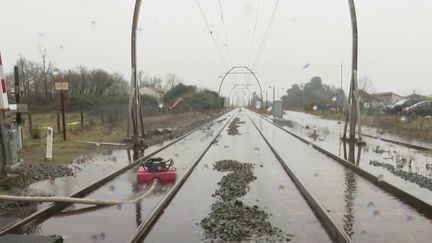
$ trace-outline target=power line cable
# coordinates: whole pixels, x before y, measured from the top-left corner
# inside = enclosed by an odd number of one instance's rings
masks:
[[[225,36],[226,47],[228,52],[228,55],[230,59],[232,67],[233,65],[234,67],[233,63],[233,60],[231,54],[229,46],[229,44],[227,36],[227,32],[226,30],[224,18],[223,11],[222,7],[221,0],[217,1],[219,2],[219,11],[220,9],[221,20]]]
[[[254,23],[252,39],[251,46],[249,54],[248,63],[248,67],[250,64],[250,63],[252,55],[253,49],[255,38],[257,23],[258,18],[259,14],[260,4],[260,0],[257,0],[257,9],[255,19],[255,23]]]
[[[253,66],[254,70],[261,60],[263,56],[265,47],[267,43],[271,32],[271,28],[273,25],[274,19],[279,3],[280,0],[277,0],[272,12],[271,17],[269,21],[269,24],[266,30],[265,34],[265,38],[263,39],[263,43],[261,51],[258,56]]]
[[[212,34],[214,33],[212,28],[211,28],[208,20],[207,19],[203,9],[201,5],[198,0],[195,1],[201,13],[202,17],[209,32],[212,38],[213,42],[224,65],[227,70],[228,68],[228,66],[222,53],[218,45],[214,35]]]

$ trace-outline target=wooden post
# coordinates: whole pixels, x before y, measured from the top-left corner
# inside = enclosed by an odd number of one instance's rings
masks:
[[[60,135],[61,130],[60,125],[60,113],[57,112],[56,115],[56,121],[57,127],[57,131]]]
[[[30,138],[33,138],[33,133],[32,118],[31,113],[28,113],[28,124],[29,128]]]
[[[80,113],[80,117],[81,129],[84,129],[84,116],[82,110]]]
[[[61,100],[61,104],[62,120],[63,137],[64,142],[65,140],[66,142],[66,135],[65,118],[65,114],[64,97],[64,91],[62,90],[60,90]]]

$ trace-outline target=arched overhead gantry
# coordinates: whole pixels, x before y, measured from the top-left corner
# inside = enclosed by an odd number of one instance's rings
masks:
[[[260,93],[260,97],[259,95],[261,102],[263,99],[263,94],[262,90],[261,85],[256,75],[249,67],[245,66],[233,66],[229,71],[225,73],[220,83],[219,89],[218,92],[219,96],[222,94],[220,94],[222,86],[225,80],[228,75],[234,74],[236,73],[232,73],[233,71],[238,69],[242,69],[246,70],[246,74],[249,74],[253,76],[257,83],[259,87]]]

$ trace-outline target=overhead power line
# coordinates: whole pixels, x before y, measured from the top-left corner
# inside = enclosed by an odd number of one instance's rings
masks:
[[[253,69],[257,69],[256,68],[262,58],[264,51],[266,45],[270,35],[271,31],[271,29],[276,12],[277,8],[279,4],[279,0],[277,0],[272,10],[269,21],[268,22],[267,28],[265,30],[263,38],[254,63],[252,64]]]
[[[213,29],[211,28],[208,20],[207,19],[203,9],[201,5],[198,0],[195,1],[201,13],[202,17],[209,32],[212,38],[213,42],[224,65],[227,70],[228,68],[228,66],[217,42],[218,42],[215,37]]]
[[[225,25],[224,16],[222,7],[221,0],[219,0],[219,7],[221,18],[221,20],[225,36],[225,41],[229,58],[231,63],[231,66],[235,66],[233,64],[233,60],[231,54],[229,46],[228,38],[227,37],[227,33]]]

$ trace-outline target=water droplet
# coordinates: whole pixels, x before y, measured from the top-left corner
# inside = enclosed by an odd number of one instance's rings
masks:
[[[203,167],[206,169],[208,169],[209,168],[207,164],[206,163]]]
[[[118,210],[122,210],[122,204],[117,204],[116,207]]]
[[[110,189],[108,190],[112,192],[115,191],[115,186],[114,185],[110,185],[108,189]]]
[[[38,32],[39,37],[43,38],[44,37],[44,33],[42,32]]]
[[[412,221],[413,219],[414,218],[410,215],[407,215],[406,220],[408,221]]]
[[[384,175],[380,174],[377,176],[377,180],[380,181],[382,181],[384,179]]]
[[[318,106],[316,105],[315,104],[312,108],[313,112],[314,111],[318,110]]]
[[[279,187],[279,191],[281,192],[285,190],[283,189],[285,189],[283,185],[281,185]]]
[[[255,147],[254,151],[256,152],[254,153],[259,153],[260,151],[261,150],[257,147]]]
[[[374,210],[373,213],[373,217],[376,219],[380,219],[381,218],[381,214],[378,210]]]
[[[174,157],[179,157],[179,155],[180,154],[176,153],[175,152]]]
[[[98,239],[97,235],[92,235],[91,238],[91,240],[95,241],[99,240]]]
[[[63,51],[64,47],[63,45],[59,45],[59,49],[62,49]]]
[[[374,203],[371,201],[367,203],[367,207],[374,207]]]
[[[366,230],[361,230],[361,234],[366,234],[367,233]]]
[[[95,26],[96,25],[96,21],[93,20],[90,22],[91,26]]]
[[[104,240],[105,240],[105,236],[106,237],[105,233],[101,233],[99,236],[99,239]]]
[[[338,98],[337,96],[333,96],[332,99],[333,102],[336,102]]]
[[[316,171],[313,175],[314,177],[318,177],[319,175]]]

